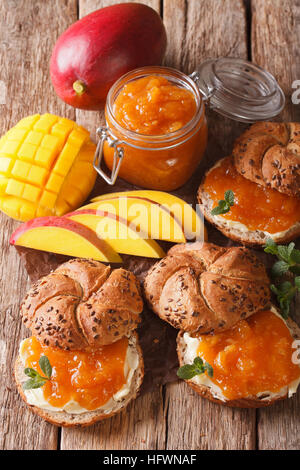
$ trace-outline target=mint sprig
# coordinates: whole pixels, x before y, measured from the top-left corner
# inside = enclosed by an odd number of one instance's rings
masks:
[[[179,368],[177,372],[177,376],[181,379],[186,380],[188,380],[194,377],[194,376],[203,374],[206,370],[209,377],[213,377],[213,370],[212,366],[208,363],[203,361],[200,357],[195,357],[193,364],[187,364]]]
[[[264,251],[268,253],[272,254],[278,257],[279,261],[274,264],[272,268],[272,275],[276,277],[284,274],[290,270],[293,274],[300,275],[300,250],[295,248],[295,243],[292,242],[288,245],[277,245],[272,239],[268,239],[265,246]]]
[[[300,250],[295,248],[295,243],[292,242],[288,245],[278,245],[271,239],[267,239],[264,251],[277,256],[278,260],[274,264],[271,270],[272,277],[277,278],[289,272],[297,275],[294,279],[294,284],[289,281],[285,281],[277,286],[273,284],[270,287],[272,291],[277,297],[278,302],[280,306],[281,314],[284,319],[287,319],[289,315],[291,302],[298,290],[300,293]]]
[[[45,375],[38,374],[39,372],[32,368],[24,368],[24,374],[31,378],[25,382],[23,386],[24,390],[36,389],[41,387],[51,378],[52,374],[52,367],[49,360],[46,356],[41,356],[39,361],[39,365],[42,371]]]
[[[211,215],[216,216],[214,215],[219,215],[224,214],[229,212],[231,207],[234,205],[234,192],[231,190],[227,190],[224,195],[224,200],[220,200],[215,208],[211,210]]]
[[[285,320],[288,318],[290,310],[290,304],[293,298],[297,291],[300,291],[300,275],[295,280],[295,285],[293,286],[291,282],[287,281],[283,282],[277,287],[272,283],[271,288],[272,292],[276,294],[280,307],[282,316]]]

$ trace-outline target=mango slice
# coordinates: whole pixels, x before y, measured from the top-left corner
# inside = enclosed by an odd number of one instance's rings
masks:
[[[96,173],[92,164],[96,146],[91,140],[87,130],[68,119],[49,114],[41,115],[37,114],[23,119],[0,139],[0,209],[9,216],[20,221],[27,221],[36,217],[62,215],[80,206],[87,198],[95,183]]]
[[[127,221],[119,217],[115,217],[113,214],[101,212],[94,210],[80,210],[66,215],[65,217],[82,224],[93,231],[108,244],[109,244],[111,248],[119,253],[124,254],[154,258],[161,258],[165,256],[165,253],[155,240],[148,239],[146,234],[137,231],[128,225]]]
[[[134,190],[132,191],[118,192],[100,195],[92,199],[92,203],[108,201],[108,200],[115,199],[126,198],[143,201],[149,201],[153,204],[159,204],[163,208],[167,209],[171,213],[175,220],[182,228],[185,237],[189,242],[195,238],[203,240],[207,240],[207,232],[202,217],[194,210],[192,206],[188,204],[183,200],[178,197],[163,191],[149,190]]]
[[[13,234],[10,240],[10,244],[20,246],[67,255],[72,257],[91,258],[99,261],[115,263],[121,263],[122,259],[105,241],[100,239],[96,233],[82,224],[64,217],[41,217],[29,221],[21,225]]]

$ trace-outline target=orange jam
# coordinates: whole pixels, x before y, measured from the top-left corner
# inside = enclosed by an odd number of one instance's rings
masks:
[[[260,311],[247,319],[239,321],[233,328],[218,334],[199,337],[200,343],[198,350],[199,356],[213,367],[213,376],[212,381],[221,388],[222,392],[226,398],[231,400],[253,396],[266,391],[275,393],[300,377],[300,369],[298,365],[292,363],[292,356],[295,351],[292,347],[293,339],[289,330],[283,320],[270,311]]]
[[[126,128],[141,134],[150,135],[164,135],[179,130],[192,119],[196,112],[196,104],[195,99],[191,91],[174,85],[165,78],[161,76],[148,76],[128,83],[123,88],[116,99],[114,105],[114,115],[117,122]]]
[[[136,185],[151,189],[155,189],[167,191],[175,189],[184,184],[191,176],[198,165],[205,151],[207,139],[207,128],[204,108],[199,92],[190,85],[183,88],[181,82],[190,79],[182,74],[182,81],[177,80],[178,84],[160,75],[149,74],[133,80],[126,78],[118,94],[110,99],[109,103],[106,107],[106,119],[109,129],[114,137],[123,142],[124,156],[120,169],[119,176]],[[106,142],[104,146],[104,157],[107,165],[111,170],[113,166],[114,149]]]
[[[49,404],[55,407],[61,408],[68,402],[72,400],[76,401],[80,406],[88,410],[94,410],[105,404],[126,382],[124,375],[124,367],[128,343],[128,339],[124,338],[110,345],[104,346],[96,350],[86,351],[82,350],[72,351],[68,351],[44,346],[40,344],[36,337],[33,336],[23,341],[21,353],[26,358],[25,363],[25,367],[30,367],[36,370],[43,375],[38,363],[41,355],[46,355],[48,358],[52,367],[52,373],[51,380],[47,381],[43,387],[44,397]]]
[[[239,222],[247,226],[251,230],[260,230],[272,233],[280,232],[286,230],[300,220],[300,199],[286,195],[275,190],[254,183],[240,175],[235,168],[233,162],[230,158],[225,158],[221,165],[212,170],[207,176],[204,183],[204,189],[210,196],[214,202],[213,207],[217,206],[219,200],[223,200],[225,191],[231,189],[234,193],[234,205],[229,212],[221,216],[228,219]]]

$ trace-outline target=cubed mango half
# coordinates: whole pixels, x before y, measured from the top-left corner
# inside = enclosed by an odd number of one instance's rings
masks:
[[[96,172],[93,167],[93,162],[96,145],[91,141],[89,132],[71,120],[50,114],[41,115],[37,114],[23,119],[0,139],[0,209],[9,216],[22,221],[26,221],[36,217],[62,215],[80,206],[87,198],[94,185],[96,177]]]

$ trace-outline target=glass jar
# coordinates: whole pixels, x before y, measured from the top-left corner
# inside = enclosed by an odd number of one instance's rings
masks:
[[[135,185],[150,189],[170,191],[182,186],[192,175],[204,155],[207,141],[207,123],[205,115],[205,104],[219,113],[232,119],[249,123],[274,117],[283,109],[285,102],[284,94],[271,74],[250,62],[234,58],[222,58],[205,61],[198,69],[189,76],[177,70],[166,67],[146,67],[134,70],[121,77],[112,87],[108,93],[105,110],[106,126],[98,129],[97,133],[100,137],[94,160],[94,167],[107,183],[113,185],[118,176]],[[193,94],[196,105],[196,111],[192,119],[184,126],[172,133],[157,136],[140,134],[124,127],[116,120],[114,113],[114,103],[123,87],[130,82],[153,75],[164,77],[175,86],[189,90]],[[109,177],[101,167],[103,156],[107,167],[112,171]]]
[[[135,185],[147,188],[167,191],[175,189],[182,185],[189,179],[201,160],[205,151],[207,140],[207,126],[203,100],[198,88],[193,80],[179,71],[162,67],[145,67],[128,73],[115,83],[108,94],[105,112],[108,129],[106,134],[112,139],[118,141],[117,147],[122,146],[124,154],[123,161],[119,171],[119,176]],[[189,90],[193,95],[196,105],[196,112],[192,120],[178,130],[169,134],[156,136],[140,134],[122,127],[116,120],[114,114],[114,105],[116,98],[125,85],[138,79],[155,75],[161,75],[174,85]],[[110,141],[106,140],[103,148],[105,163],[111,171],[114,166],[114,157],[116,145],[112,146]]]

